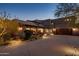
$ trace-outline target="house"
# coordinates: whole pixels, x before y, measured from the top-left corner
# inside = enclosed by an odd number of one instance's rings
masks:
[[[38,20],[30,21],[36,23],[43,25],[43,30],[44,28],[43,32],[46,33],[52,33],[54,31],[52,30],[54,26],[53,25],[51,22],[51,19],[47,19],[43,20]]]
[[[30,30],[34,32],[39,32],[43,33],[43,28],[45,27],[41,24],[39,24],[29,21],[24,21],[16,19],[13,19],[13,21],[17,21],[19,25],[19,26],[23,28],[23,30]],[[20,27],[20,29],[21,29],[21,28]]]
[[[52,32],[55,34],[63,34],[72,35],[70,34],[74,33],[74,29],[76,29],[75,26],[76,21],[78,18],[74,16],[70,16],[68,17],[64,17],[55,19],[51,19],[41,20],[35,20],[32,22],[37,22],[43,25],[44,25],[45,28],[49,30],[48,31],[49,33],[51,29],[51,33]],[[76,31],[79,32],[78,28]]]
[[[50,21],[54,24],[54,28],[73,28],[75,25],[76,17],[74,16],[69,16],[71,17],[66,17],[55,19],[54,19]]]
[[[77,32],[75,31],[79,32],[79,30],[75,28],[75,24],[77,19],[78,18],[74,16],[70,16],[68,17],[59,18],[55,19],[51,19],[39,20],[31,20],[33,21],[30,20],[26,21],[18,20],[14,19],[17,21],[18,21],[18,22],[20,25],[21,26],[26,30],[31,30],[35,32],[48,33],[60,34],[64,34],[71,35],[71,34]]]
[[[54,27],[56,30],[55,34],[67,34],[71,35],[72,33],[72,28],[76,27],[75,26],[76,17],[74,16],[69,16],[71,17],[66,17],[55,19],[52,20],[52,22],[54,25]]]

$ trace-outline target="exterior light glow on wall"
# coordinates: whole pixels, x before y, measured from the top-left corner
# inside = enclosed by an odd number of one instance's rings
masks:
[[[44,29],[46,30],[44,31],[48,33],[50,31],[48,29]]]
[[[69,19],[66,20],[69,21]]]
[[[43,32],[43,29],[41,28],[39,28],[38,31]]]
[[[23,29],[24,28],[20,27],[19,26],[18,31],[22,31]]]
[[[56,31],[55,27],[54,29],[53,27],[53,31]]]
[[[26,28],[26,30],[30,30],[30,28]]]
[[[32,31],[36,31],[36,28],[31,28]]]
[[[78,31],[78,29],[76,28],[72,28],[73,31]]]
[[[51,28],[50,31],[51,32],[52,32]]]

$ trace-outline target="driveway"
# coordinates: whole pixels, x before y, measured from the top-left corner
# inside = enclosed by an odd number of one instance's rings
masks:
[[[25,41],[27,42],[15,41],[14,41],[12,45],[4,46],[0,47],[0,55],[5,56],[64,56],[75,55],[73,56],[79,55],[79,36],[74,36],[60,35],[50,35],[52,36],[48,36],[47,38],[34,41],[29,42]]]

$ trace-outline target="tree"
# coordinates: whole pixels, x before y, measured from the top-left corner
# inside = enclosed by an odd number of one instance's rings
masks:
[[[7,11],[1,11],[0,14],[0,37],[7,32],[16,32],[17,28],[15,28],[19,26],[17,22],[15,21],[13,21],[9,19],[11,16],[11,14],[6,12]]]
[[[63,17],[70,16],[79,15],[79,4],[75,3],[59,3],[57,6],[56,12],[55,15],[57,17]]]
[[[8,18],[6,19],[11,18],[11,14],[5,11],[0,11],[0,18],[3,18],[5,19]]]
[[[0,37],[5,33],[6,29],[6,25],[3,19],[1,17],[0,22]]]
[[[0,21],[0,40],[2,40],[4,42],[10,39],[11,38],[13,38],[12,34],[14,34],[18,33],[18,29],[19,25],[17,21],[13,21],[8,19],[5,19],[5,20],[1,18]]]

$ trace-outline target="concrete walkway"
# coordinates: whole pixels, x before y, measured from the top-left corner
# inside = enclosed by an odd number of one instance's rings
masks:
[[[71,55],[79,55],[79,37],[77,36],[73,36],[59,35],[54,35],[50,36],[48,37],[50,38],[39,40],[28,42],[20,42],[20,41],[17,43],[16,44],[14,43],[12,47],[12,45],[10,46],[4,46],[0,47],[0,55],[4,55],[5,57],[5,55],[10,56],[56,56]]]

